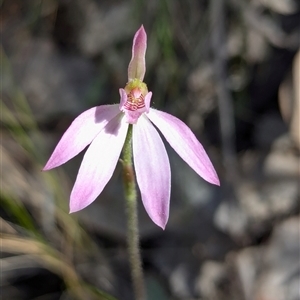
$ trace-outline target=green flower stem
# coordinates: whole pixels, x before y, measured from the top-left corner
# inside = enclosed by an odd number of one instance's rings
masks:
[[[132,125],[130,125],[128,131],[123,150],[123,176],[125,193],[127,213],[128,227],[127,237],[128,249],[133,285],[136,300],[142,300],[146,299],[145,292],[144,281],[139,244],[138,224],[137,209],[137,196],[136,189],[135,176],[133,167],[132,162]]]

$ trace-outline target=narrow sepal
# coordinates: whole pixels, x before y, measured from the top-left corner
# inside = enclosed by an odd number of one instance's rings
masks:
[[[215,170],[206,152],[201,144],[197,139],[188,126],[181,121],[177,118],[171,115],[161,111],[150,108],[150,110],[147,115],[150,120],[155,124],[162,133],[168,142],[171,146],[178,154],[194,171],[204,179],[209,182],[216,185],[220,185],[219,179]]]
[[[169,160],[165,147],[157,131],[146,116],[141,116],[136,125],[133,126],[133,155],[137,181],[141,194],[142,201],[146,210],[152,221],[163,229],[164,229],[168,220],[169,214],[170,191],[171,185],[171,176]]]
[[[75,212],[84,208],[93,202],[102,191],[113,174],[114,171],[122,150],[128,129],[128,125],[121,116],[117,116],[109,122],[93,141],[87,150],[82,161],[70,198],[70,212]]]
[[[120,112],[117,105],[104,105],[100,106],[94,107],[84,112],[77,117],[72,123],[66,131],[57,145],[48,161],[43,169],[44,171],[49,170],[56,167],[61,165],[71,159],[84,149],[88,145],[89,145],[99,132],[106,126],[108,122],[116,116]]]
[[[138,79],[142,81],[143,81],[146,69],[145,62],[145,56],[147,45],[147,35],[144,29],[143,24],[138,31],[136,33],[134,37],[132,49],[132,56],[128,69],[128,80]]]

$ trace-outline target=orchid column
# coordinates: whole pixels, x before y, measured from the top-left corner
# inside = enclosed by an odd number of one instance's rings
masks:
[[[179,119],[169,114],[149,107],[153,92],[148,92],[147,86],[143,81],[145,73],[145,56],[147,44],[147,35],[142,25],[133,38],[132,57],[128,69],[128,81],[124,89],[120,89],[120,104],[96,106],[84,112],[76,118],[64,134],[55,149],[43,170],[48,170],[56,167],[68,161],[89,145],[82,162],[70,197],[70,212],[77,212],[89,205],[98,197],[112,176],[123,150],[124,183],[127,202],[128,222],[128,240],[133,282],[134,283],[136,299],[140,300],[144,299],[144,292],[140,256],[138,248],[138,230],[136,210],[136,191],[135,178],[140,191],[142,203],[150,218],[156,224],[164,230],[168,220],[171,184],[171,176],[169,160],[166,150],[161,138],[153,124],[159,129],[167,141],[182,159],[201,177],[212,184],[219,185],[219,179],[211,162],[203,147],[189,128]],[[134,167],[131,165],[133,156]]]

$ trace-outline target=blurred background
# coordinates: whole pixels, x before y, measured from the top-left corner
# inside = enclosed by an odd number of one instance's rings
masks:
[[[220,177],[221,187],[212,186],[198,176],[166,145],[171,160],[172,182],[170,217],[165,232],[153,224],[139,201],[139,225],[148,299],[223,300],[299,300],[300,253],[299,184],[300,38],[300,3],[296,0],[149,0],[1,0],[0,4],[1,14],[1,216],[1,300],[133,299],[126,249],[126,223],[120,164],[100,197],[85,210],[68,215],[69,197],[83,154],[58,168],[47,172],[40,172],[59,139],[75,117],[90,107],[120,102],[118,89],[125,86],[134,32],[143,24],[148,35],[146,84],[153,93],[152,106],[177,116],[189,125],[206,149]]]

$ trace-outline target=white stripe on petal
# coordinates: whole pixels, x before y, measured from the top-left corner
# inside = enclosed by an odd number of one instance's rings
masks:
[[[145,116],[141,116],[138,120],[137,124],[133,126],[133,153],[137,182],[141,192],[142,201],[147,212],[154,223],[164,229],[168,219],[169,213],[170,191],[170,181],[171,177],[169,159],[164,145],[158,133],[152,124]]]
[[[120,120],[121,116],[117,116],[107,124],[107,125],[97,136],[90,145],[85,154],[79,170],[75,184],[71,193],[70,202],[70,212],[75,212],[84,208],[93,202],[102,191],[112,176],[121,153],[128,129],[128,124],[124,122],[124,117]]]

